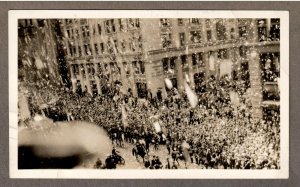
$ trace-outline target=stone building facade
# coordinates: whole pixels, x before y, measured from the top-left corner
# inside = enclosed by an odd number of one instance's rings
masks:
[[[65,44],[67,51],[67,60],[70,70],[73,91],[81,90],[93,94],[104,94],[110,87],[119,86],[123,93],[130,93],[135,96],[141,98],[160,95],[164,98],[169,95],[163,79],[168,78],[172,81],[174,87],[180,92],[184,91],[183,83],[184,79],[188,79],[192,88],[198,93],[205,92],[204,88],[208,79],[212,76],[219,80],[226,75],[231,79],[243,82],[250,90],[254,116],[262,117],[264,111],[271,107],[275,110],[279,110],[279,94],[277,80],[280,70],[280,19],[210,19],[196,18],[184,19],[154,18],[144,19],[122,18],[120,19],[61,19],[61,26],[65,36]]]

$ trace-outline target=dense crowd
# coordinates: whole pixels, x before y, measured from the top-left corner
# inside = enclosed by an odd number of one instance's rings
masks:
[[[250,112],[252,107],[247,96],[246,91],[243,86],[231,83],[226,80],[218,82],[212,79],[207,83],[206,92],[198,94],[199,102],[195,108],[191,108],[187,97],[183,92],[179,98],[174,89],[169,93],[169,97],[163,99],[155,97],[148,99],[140,100],[134,97],[130,94],[125,95],[116,90],[112,90],[104,96],[91,96],[87,93],[80,96],[68,90],[63,89],[42,89],[38,91],[41,97],[57,98],[55,102],[50,108],[58,119],[77,120],[91,121],[106,129],[113,143],[118,146],[123,146],[125,141],[126,142],[134,145],[134,149],[139,146],[143,147],[146,153],[144,161],[145,168],[156,169],[166,168],[167,169],[174,169],[178,168],[181,160],[185,163],[191,163],[200,165],[206,168],[239,169],[278,169],[280,165],[279,161],[280,141],[279,114],[275,114],[270,121],[260,120],[253,117]],[[162,147],[168,150],[169,158],[163,163],[155,153],[157,149]],[[240,102],[239,106],[234,106],[231,101],[229,91],[234,91],[240,95]],[[40,113],[41,110],[37,103],[32,102],[32,113]],[[126,112],[126,126],[122,120],[122,107],[124,107]],[[154,122],[159,122],[161,130],[157,130],[153,125]],[[49,109],[43,109],[43,112],[51,113]],[[133,149],[133,157],[136,154]],[[48,91],[53,90],[53,94]],[[149,148],[153,145],[153,149]],[[151,158],[149,153],[152,153]]]

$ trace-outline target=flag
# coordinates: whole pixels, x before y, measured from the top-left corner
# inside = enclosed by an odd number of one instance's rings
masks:
[[[196,107],[198,103],[198,98],[196,94],[189,86],[185,81],[184,84],[184,85],[187,96],[189,101],[192,108]]]
[[[165,83],[167,87],[167,88],[172,89],[173,86],[171,80],[169,78],[165,78]]]
[[[160,125],[158,121],[157,121],[153,123],[153,125],[155,129],[155,130],[157,133],[161,131],[161,129]]]
[[[121,105],[122,118],[122,122],[124,127],[127,127],[128,125],[127,116],[127,112],[124,104]]]

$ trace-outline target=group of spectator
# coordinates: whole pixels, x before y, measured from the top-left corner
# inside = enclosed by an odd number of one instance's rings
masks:
[[[139,100],[131,95],[124,95],[120,94],[116,91],[109,95],[98,96],[94,97],[87,94],[80,96],[65,89],[49,89],[53,91],[53,94],[47,89],[43,90],[39,90],[40,96],[53,95],[57,98],[57,102],[50,106],[70,120],[80,120],[93,122],[106,129],[114,144],[122,147],[125,142],[135,145],[138,141],[144,144],[147,155],[144,162],[145,168],[156,169],[174,169],[180,166],[179,160],[183,160],[185,163],[194,164],[207,168],[240,169],[277,169],[281,166],[279,162],[280,140],[279,113],[276,113],[272,121],[265,121],[262,119],[258,119],[251,115],[252,107],[246,95],[246,91],[230,82],[218,82],[210,80],[205,93],[198,94],[199,102],[195,108],[191,108],[188,99],[184,93],[179,96],[171,93],[169,97],[159,100],[156,98],[149,100]],[[164,164],[155,153],[159,149],[167,149],[169,157]],[[235,91],[240,97],[240,106],[234,106],[230,98],[230,91]],[[122,121],[122,104],[126,109],[127,122],[126,126]],[[162,130],[157,131],[152,124],[158,122]],[[34,113],[40,111],[38,106],[33,102]],[[152,159],[149,159],[149,152],[154,155]],[[184,141],[189,146],[187,148],[183,146]]]

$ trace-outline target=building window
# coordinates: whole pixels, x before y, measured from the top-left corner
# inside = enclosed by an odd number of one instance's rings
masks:
[[[198,65],[203,66],[204,65],[203,58],[203,53],[201,52],[199,53],[193,53],[192,56],[192,62],[193,66]]]
[[[205,19],[205,26],[206,28],[210,28],[212,24],[212,20],[210,19]]]
[[[79,68],[78,64],[74,64],[73,66],[73,70],[75,77],[78,75],[79,75]]]
[[[89,27],[88,25],[85,26],[85,31],[88,38],[90,36]]]
[[[163,69],[166,73],[167,72],[169,68],[168,63],[168,58],[163,58],[162,61],[163,65]]]
[[[280,39],[280,19],[271,19],[271,25],[270,32],[270,36],[273,41],[279,41]]]
[[[226,28],[224,24],[223,20],[221,20],[217,22],[216,25],[217,39],[220,40],[226,40]]]
[[[91,50],[90,52],[91,47],[90,49],[90,44],[84,44],[84,48],[86,56],[87,55],[91,55]]]
[[[239,51],[240,57],[245,58],[246,58],[248,52],[248,48],[245,46],[241,46],[239,49]]]
[[[171,57],[170,60],[170,69],[173,70],[174,70],[176,65],[175,66],[176,57]]]
[[[210,42],[212,41],[212,31],[211,30],[207,30],[207,41]]]
[[[179,33],[180,45],[180,46],[184,46],[185,44],[185,33]]]
[[[113,44],[109,41],[107,43],[107,51],[112,54],[114,52],[113,48]]]
[[[139,36],[138,41],[138,46],[140,51],[142,51],[143,47],[142,38],[143,37]]]
[[[164,58],[162,59],[163,69],[165,72],[169,72],[169,70],[174,70],[175,68],[175,63],[176,57],[172,57],[170,58]]]
[[[258,41],[266,41],[267,39],[267,30],[266,23],[266,19],[259,19],[257,20],[258,34]]]
[[[74,46],[72,47],[73,53],[74,57],[76,54],[76,47]]]
[[[146,83],[141,83],[137,82],[136,85],[139,99],[140,98],[146,98],[147,94],[147,87]]]
[[[124,26],[122,19],[118,19],[119,27],[119,31],[123,31],[125,27]]]
[[[234,28],[231,28],[230,31],[230,37],[231,39],[235,39],[235,32]]]
[[[280,57],[279,53],[264,53],[260,55],[260,60],[262,67],[262,77],[264,82],[273,82],[277,80],[277,79],[280,75]]]
[[[138,19],[129,18],[128,20],[128,24],[127,25],[129,29],[138,28],[140,28],[140,20]]]
[[[187,56],[185,55],[181,55],[181,58],[182,66],[185,67],[188,65],[187,62]]]
[[[100,23],[98,23],[98,33],[100,36],[102,31]]]
[[[132,64],[135,74],[139,74],[139,70],[138,66],[137,61],[133,61]]]
[[[78,54],[80,58],[82,55],[82,53],[81,46],[78,46]]]
[[[87,77],[86,76],[85,69],[83,64],[80,65],[80,70],[83,78]]]
[[[159,20],[161,21],[160,22],[161,26],[165,27],[170,26],[171,26],[170,19],[164,18]]]
[[[94,45],[95,51],[97,55],[99,54],[99,50],[98,45],[96,42]]]
[[[192,56],[192,62],[193,66],[197,65],[197,60],[196,53],[193,53]]]
[[[190,17],[189,22],[193,24],[198,25],[202,22],[201,21],[199,18],[191,18]]]
[[[247,29],[247,27],[246,26],[242,26],[240,27],[239,28],[239,37],[243,39],[247,39],[248,34]]]
[[[105,27],[106,33],[114,33],[116,31],[115,28],[114,19],[109,19],[111,20],[106,20],[105,23]]]
[[[118,52],[118,44],[117,40],[114,40],[114,49],[117,54]]]
[[[162,34],[161,37],[162,43],[162,47],[165,48],[170,47],[172,42],[171,33],[166,33],[168,34]]]
[[[104,43],[100,43],[100,49],[101,53],[104,53],[105,49],[104,47]]]
[[[229,58],[228,51],[227,49],[222,49],[218,50],[218,58],[221,59],[228,59]]]
[[[140,20],[139,19],[135,19],[135,24],[137,28],[140,28]]]
[[[178,25],[181,26],[184,24],[183,19],[178,19]]]
[[[145,65],[144,61],[139,61],[140,70],[141,74],[144,74],[145,72]]]
[[[67,37],[70,38],[70,30],[67,30]]]
[[[85,31],[85,27],[81,27],[82,32],[82,36],[85,37],[86,37]]]
[[[201,41],[201,32],[199,31],[191,31],[190,33],[191,37],[192,38],[190,38],[192,43],[200,43]]]

